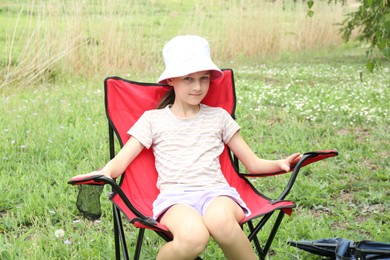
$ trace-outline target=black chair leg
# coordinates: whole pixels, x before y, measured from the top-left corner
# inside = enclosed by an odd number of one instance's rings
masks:
[[[281,209],[275,221],[267,240],[265,246],[262,248],[260,244],[259,240],[257,236],[258,233],[267,222],[273,214],[275,212],[272,212],[268,214],[263,216],[263,217],[258,224],[257,224],[255,228],[252,222],[252,221],[247,222],[250,231],[250,235],[248,237],[249,240],[254,242],[255,247],[258,253],[259,259],[265,259],[266,254],[267,255],[273,241],[285,214]]]
[[[264,255],[267,255],[268,252],[275,236],[278,230],[283,218],[285,214],[281,209],[278,215],[274,225],[271,231],[267,241],[263,249]]]
[[[251,230],[251,232],[248,237],[249,240],[251,241],[256,237],[258,233],[267,222],[274,212],[272,212],[263,216],[263,217],[253,230]]]
[[[119,233],[118,229],[119,229],[116,216],[116,209],[114,205],[113,206],[113,226],[114,232],[115,250],[115,258],[116,260],[120,260],[121,256],[120,250]]]
[[[138,260],[140,259],[142,244],[144,236],[145,230],[144,228],[140,228],[138,234],[137,242],[135,251],[134,256],[134,260]]]
[[[125,260],[129,259],[129,258],[126,241],[124,232],[123,227],[122,221],[120,217],[120,211],[114,206],[113,212],[114,216],[114,225],[115,241],[116,259],[121,259],[120,256],[120,245],[122,248],[123,259]]]
[[[253,236],[252,239],[255,246],[257,252],[260,259],[262,258],[264,254],[263,255],[263,251],[260,244],[259,240],[257,236]],[[249,226],[250,233],[253,233],[254,229],[255,231],[252,221],[248,221],[250,222],[247,222],[248,228]]]

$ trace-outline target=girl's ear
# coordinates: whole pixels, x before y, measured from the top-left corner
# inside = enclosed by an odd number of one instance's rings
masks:
[[[173,80],[172,79],[168,79],[166,80],[168,85],[171,86],[173,86]]]

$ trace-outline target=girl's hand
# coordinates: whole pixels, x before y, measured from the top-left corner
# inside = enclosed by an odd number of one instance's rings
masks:
[[[280,168],[284,171],[289,172],[292,166],[293,166],[299,161],[302,156],[300,153],[295,153],[285,158],[287,159],[281,160]]]
[[[109,178],[110,178],[112,177],[106,174],[104,174],[102,170],[96,170],[98,171],[94,171],[86,174],[82,174],[72,177],[75,178],[83,178],[90,177],[96,175],[103,175]]]

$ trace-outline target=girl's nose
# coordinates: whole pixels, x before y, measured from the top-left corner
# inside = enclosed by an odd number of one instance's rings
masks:
[[[198,80],[196,80],[193,85],[193,90],[200,91],[201,89],[201,82]]]

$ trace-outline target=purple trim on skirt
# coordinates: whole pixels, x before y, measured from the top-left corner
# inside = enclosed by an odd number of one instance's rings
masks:
[[[189,206],[193,208],[199,212],[203,216],[205,213],[207,208],[211,201],[217,197],[222,196],[226,196],[232,199],[243,209],[245,217],[251,214],[251,212],[236,190],[235,188],[226,185],[207,189],[195,189],[177,190],[161,192],[153,203],[153,217],[156,219],[160,218],[170,207],[176,204],[184,204]]]

